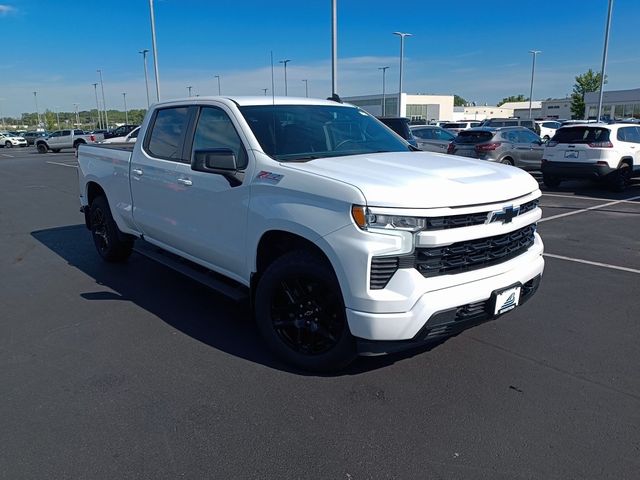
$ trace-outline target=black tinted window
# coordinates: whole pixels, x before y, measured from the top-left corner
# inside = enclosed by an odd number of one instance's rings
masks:
[[[621,141],[636,143],[640,143],[640,129],[637,127],[625,127],[618,130],[617,139]]]
[[[485,131],[478,131],[462,130],[454,140],[455,143],[460,144],[473,144],[485,142],[490,141],[494,135],[493,132]]]
[[[420,139],[430,139],[434,138],[434,130],[432,129],[413,129],[412,132],[414,136]]]
[[[201,111],[193,142],[193,153],[197,150],[227,148],[232,150],[235,154],[237,165],[239,169],[244,169],[247,164],[247,155],[240,138],[232,122],[225,112],[219,109],[211,107],[205,107]]]
[[[411,138],[411,135],[407,120],[403,118],[381,118],[380,120],[386,125],[403,138],[407,139]]]
[[[185,129],[188,116],[188,107],[180,107],[178,108],[167,108],[158,111],[149,140],[147,149],[151,155],[160,158],[181,160],[181,153],[182,137]]]
[[[578,126],[580,127],[574,127],[562,128],[556,131],[552,141],[560,143],[585,143],[609,141],[609,135],[610,131],[606,128],[600,127]]]

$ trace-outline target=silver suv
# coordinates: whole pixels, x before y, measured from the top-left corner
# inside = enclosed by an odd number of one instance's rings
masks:
[[[479,127],[461,131],[458,135],[449,145],[447,153],[474,158],[516,166],[526,170],[540,170],[543,153],[543,143],[540,137],[527,128],[523,127],[509,127],[497,128]]]

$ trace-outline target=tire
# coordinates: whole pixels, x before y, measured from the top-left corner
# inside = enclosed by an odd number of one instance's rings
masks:
[[[611,191],[616,192],[623,192],[629,183],[631,179],[631,169],[628,163],[621,163],[616,171],[612,172],[609,179],[609,187]]]
[[[357,355],[355,341],[349,330],[343,299],[335,273],[327,261],[307,251],[297,250],[284,254],[268,266],[258,283],[254,304],[256,323],[269,348],[279,357],[288,363],[305,370],[319,372],[325,372],[339,370],[351,363]]]
[[[5,143],[5,147],[8,148],[12,148],[13,146],[11,142],[10,141],[6,141]]]
[[[118,227],[113,219],[107,199],[103,196],[99,196],[92,201],[90,208],[90,228],[96,248],[99,254],[105,261],[114,263],[123,262],[129,257],[132,252],[134,242],[133,238],[119,231]]]
[[[60,149],[52,149],[50,150],[54,153],[58,153],[62,150]]]
[[[38,144],[37,145],[37,149],[38,153],[42,154],[47,153],[48,149],[45,143],[40,143]]]
[[[553,175],[545,173],[543,173],[543,184],[547,187],[551,188],[555,188],[559,186],[561,182],[562,181],[560,177]]]
[[[76,153],[79,146],[80,145],[85,143],[84,141],[78,140],[80,141],[76,141],[73,145],[73,147],[76,151]]]
[[[545,143],[549,141],[550,139],[551,138],[547,135],[545,135],[542,139]]]
[[[508,157],[504,157],[500,162],[502,164],[507,165],[514,166],[514,163],[512,159]]]

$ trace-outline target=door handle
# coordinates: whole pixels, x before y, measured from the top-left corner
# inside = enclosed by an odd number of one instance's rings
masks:
[[[192,180],[191,180],[187,178],[179,178],[178,177],[177,182],[185,186],[191,186],[193,185]]]
[[[143,170],[139,169],[132,169],[132,173],[138,176],[142,176],[143,174]]]

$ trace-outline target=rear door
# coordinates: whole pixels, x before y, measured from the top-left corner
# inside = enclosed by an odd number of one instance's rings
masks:
[[[634,170],[638,171],[640,168],[640,127],[632,126],[627,127],[622,127],[618,129],[617,138],[622,148],[622,156],[631,156],[633,159]]]
[[[529,130],[522,130],[517,132],[518,138],[518,146],[522,149],[521,152],[523,153],[519,166],[528,170],[540,170],[544,147],[538,135]]]

